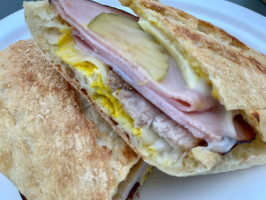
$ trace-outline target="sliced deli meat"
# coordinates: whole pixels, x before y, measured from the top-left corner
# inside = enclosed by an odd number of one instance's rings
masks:
[[[104,13],[117,13],[128,17],[130,15],[119,10],[103,6],[94,2],[87,3],[87,1],[83,0],[72,1],[52,0],[51,2],[54,4],[61,16],[77,30],[76,34],[91,48],[92,48],[99,58],[104,59],[121,77],[123,73],[126,76],[131,75],[127,79],[132,82],[130,84],[135,88],[139,85],[148,89],[148,93],[143,91],[142,95],[146,94],[148,99],[153,98],[148,96],[151,92],[162,98],[176,108],[186,112],[201,111],[209,109],[218,103],[211,95],[201,94],[197,91],[189,89],[185,82],[182,78],[180,73],[173,60],[169,58],[169,70],[165,79],[159,82],[154,81],[137,62],[124,58],[119,51],[120,48],[113,43],[105,39],[92,31],[88,27],[92,20],[101,13],[100,10]],[[131,16],[132,20],[137,20],[137,17]]]
[[[187,86],[174,61],[169,56],[169,67],[168,72],[162,80],[154,80],[141,64],[142,63],[128,57],[121,53],[123,49],[121,45],[114,42],[91,30],[88,26],[100,13],[114,13],[129,17],[132,21],[137,21],[136,17],[111,7],[101,5],[92,1],[78,0],[51,0],[50,2],[54,5],[61,16],[67,22],[74,28],[73,35],[78,47],[103,61],[108,65],[126,82],[138,93],[141,98],[145,98],[145,102],[154,106],[165,116],[160,120],[153,115],[154,123],[153,128],[159,130],[158,126],[159,122],[170,120],[172,124],[180,126],[192,134],[196,138],[204,139],[208,144],[208,148],[215,151],[224,153],[228,151],[239,141],[247,141],[253,139],[254,131],[242,131],[247,124],[242,120],[233,120],[234,117],[231,112],[226,111],[224,107],[209,93],[202,93]],[[165,134],[166,142],[175,138],[179,138],[166,135],[170,132],[173,135],[178,134],[173,131],[163,131],[165,132],[158,135]],[[127,106],[125,98],[120,98],[121,102],[124,107],[129,113],[131,108]],[[188,147],[196,144],[197,139],[193,139],[191,143]],[[166,127],[171,130],[169,123]],[[171,140],[170,144],[176,143]],[[137,109],[139,113],[142,111]],[[130,116],[134,119],[134,115]]]

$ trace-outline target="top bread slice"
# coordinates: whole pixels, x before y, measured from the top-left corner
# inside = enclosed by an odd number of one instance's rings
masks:
[[[117,190],[119,183],[126,179],[131,167],[140,159],[112,130],[96,113],[87,101],[83,101],[81,96],[76,92],[41,54],[32,40],[18,42],[0,52],[0,167],[0,171],[11,180],[28,200],[45,200],[102,199],[112,199]]]

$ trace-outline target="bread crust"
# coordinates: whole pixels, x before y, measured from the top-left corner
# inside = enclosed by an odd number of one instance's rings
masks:
[[[12,181],[28,200],[35,199],[60,199],[64,200],[83,199],[112,199],[120,182],[126,178],[131,167],[138,161],[139,157],[113,132],[111,128],[100,119],[89,104],[82,102],[79,95],[41,54],[32,40],[18,42],[0,52],[0,113],[1,117],[0,124],[0,171]],[[95,124],[91,121],[88,117],[94,118]]]

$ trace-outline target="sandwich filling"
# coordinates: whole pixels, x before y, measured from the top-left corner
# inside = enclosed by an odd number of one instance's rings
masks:
[[[91,1],[80,0],[74,1],[52,0],[51,2],[55,7],[60,15],[73,28],[67,31],[63,30],[64,35],[58,43],[59,47],[57,54],[64,62],[81,71],[91,80],[88,86],[95,90],[91,98],[102,106],[105,112],[109,115],[127,131],[131,131],[136,136],[152,143],[157,142],[156,147],[164,149],[167,144],[176,149],[182,148],[188,150],[198,145],[205,145],[209,149],[216,152],[227,153],[237,142],[249,141],[253,139],[255,134],[252,128],[246,123],[238,112],[227,111],[212,94],[212,86],[203,78],[196,75],[195,69],[188,67],[190,63],[184,60],[181,54],[176,55],[172,49],[167,44],[171,41],[166,41],[157,29],[143,20],[139,20],[141,27],[137,23],[137,18],[116,9],[100,5]],[[76,52],[76,48],[80,51],[89,56],[81,56]],[[144,32],[141,28],[142,27],[153,35]],[[148,134],[144,134],[151,131],[157,135]],[[153,137],[164,138],[154,140]],[[129,27],[132,31],[126,31]]]

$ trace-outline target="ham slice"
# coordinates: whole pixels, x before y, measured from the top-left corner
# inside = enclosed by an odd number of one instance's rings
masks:
[[[116,13],[124,15],[136,20],[137,18],[125,12],[90,1],[82,0],[51,0],[50,2],[55,6],[61,17],[71,25],[75,30],[75,37],[78,45],[85,51],[100,59],[108,65],[125,81],[131,85],[134,89],[177,123],[185,128],[197,138],[204,138],[208,143],[210,147],[216,145],[210,145],[223,138],[224,146],[215,151],[223,152],[227,152],[229,147],[231,148],[237,140],[247,140],[251,138],[246,134],[241,133],[241,128],[235,129],[233,122],[233,116],[209,94],[202,94],[187,87],[175,63],[170,59],[169,71],[163,82],[156,82],[146,73],[144,69],[131,61],[126,59],[119,55],[117,50],[110,42],[105,40],[90,30],[87,26],[91,20],[101,13],[105,12],[110,13]]]
[[[101,55],[101,59],[106,58],[106,62],[111,61],[110,65],[114,67],[114,64],[124,72],[128,72],[131,76],[132,80],[131,84],[134,88],[138,85],[145,86],[148,90],[152,91],[176,108],[186,112],[202,111],[211,108],[219,103],[213,98],[211,94],[206,95],[191,89],[187,86],[174,62],[170,59],[169,73],[168,73],[166,78],[161,82],[157,82],[150,77],[142,67],[138,66],[138,64],[120,57],[118,52],[112,43],[109,43],[87,28],[87,26],[95,17],[101,13],[116,13],[131,17],[131,18],[135,20],[139,19],[120,10],[113,8],[101,5],[92,1],[80,0],[75,1],[71,0],[66,1],[62,0],[54,1],[50,1],[55,5],[61,16],[73,26],[77,30],[80,38],[86,42],[89,46],[95,50],[97,49],[97,54]],[[150,100],[149,91],[146,98]],[[123,62],[124,67],[120,67]]]

